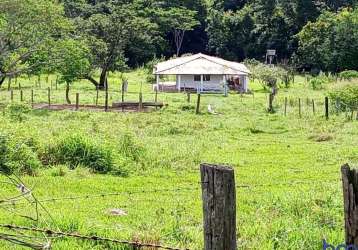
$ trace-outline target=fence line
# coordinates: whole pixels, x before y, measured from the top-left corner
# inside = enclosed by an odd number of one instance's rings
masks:
[[[118,244],[130,245],[130,246],[138,248],[147,247],[159,249],[174,250],[190,250],[187,248],[183,249],[181,248],[171,247],[162,245],[147,243],[143,243],[136,241],[118,240],[116,239],[97,236],[96,235],[90,236],[72,233],[69,233],[60,231],[56,231],[46,228],[27,227],[23,226],[7,224],[0,224],[0,227],[5,228],[11,230],[30,231],[39,233],[43,233],[50,236],[58,236],[75,238],[83,240],[98,241],[113,243]]]

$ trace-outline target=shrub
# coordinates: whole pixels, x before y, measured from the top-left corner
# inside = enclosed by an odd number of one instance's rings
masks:
[[[340,74],[339,72],[339,78],[342,80],[349,80],[349,81],[355,78],[358,78],[358,71],[352,70],[348,70],[344,71],[343,70]]]
[[[358,85],[353,83],[348,83],[346,84],[337,86],[331,89],[328,93],[328,95],[332,100],[336,101],[340,100],[339,101],[344,104],[342,105],[342,109],[346,109],[348,107],[356,108],[358,105]]]
[[[134,135],[128,132],[123,134],[120,140],[119,146],[119,150],[122,155],[134,161],[138,162],[144,157],[145,151],[144,147],[138,142]]]
[[[17,140],[6,135],[0,135],[0,171],[6,174],[10,174],[15,173],[22,174],[35,175],[37,171],[42,165],[38,158],[36,151],[30,146],[23,142],[23,140]]]
[[[81,165],[85,166],[91,169],[92,171],[102,173],[106,173],[112,170],[114,167],[112,152],[108,149],[101,145],[98,145],[86,137],[79,135],[72,135],[61,140],[56,144],[48,149],[47,156],[49,163],[56,164],[67,164],[73,169]]]
[[[27,114],[31,111],[31,107],[29,105],[25,104],[19,104],[13,103],[15,104],[10,104],[6,107],[5,112],[6,115],[10,117],[10,119],[14,120],[15,121],[23,121],[26,117]]]
[[[322,78],[324,77],[316,76],[318,77],[314,77],[309,80],[309,85],[315,90],[324,88],[323,87],[323,85],[327,83],[326,79]]]

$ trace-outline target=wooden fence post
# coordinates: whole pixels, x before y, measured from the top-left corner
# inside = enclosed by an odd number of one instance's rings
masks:
[[[345,240],[347,245],[353,244],[358,245],[358,202],[357,204],[358,198],[358,172],[356,168],[351,170],[349,165],[346,164],[341,167],[343,189],[344,207],[345,232]]]
[[[302,109],[301,102],[301,98],[298,98],[299,112],[299,116],[301,119],[302,115]]]
[[[98,87],[96,90],[96,98],[95,105],[98,106],[99,92]]]
[[[20,90],[20,102],[23,102],[23,90]]]
[[[202,188],[203,211],[204,219],[204,250],[237,250],[236,235],[236,192],[234,170],[228,167],[208,164],[202,164],[200,165]]]
[[[51,91],[49,86],[48,88],[48,92],[47,90],[48,94],[48,105],[51,106]]]
[[[190,92],[187,92],[187,102],[190,103],[191,101],[191,99]]]
[[[200,112],[200,103],[201,95],[200,92],[197,96],[197,103],[196,110],[196,114],[199,114]]]
[[[31,104],[33,108],[34,102],[34,91],[35,90],[31,89]]]
[[[312,109],[314,116],[315,114],[315,102],[313,98],[312,100]]]
[[[108,96],[109,98],[108,93],[108,88],[106,88],[105,93],[105,112],[109,111],[108,110]]]
[[[329,101],[328,97],[325,97],[325,115],[327,121],[329,118]]]
[[[287,105],[288,101],[287,97],[285,97],[284,106],[284,114],[286,117],[287,113]]]
[[[139,95],[139,100],[138,109],[140,113],[143,109],[143,101],[142,92],[140,92]]]
[[[12,103],[14,97],[13,92],[13,90],[10,90],[10,97]]]
[[[79,93],[76,93],[76,111],[80,110],[79,109]]]

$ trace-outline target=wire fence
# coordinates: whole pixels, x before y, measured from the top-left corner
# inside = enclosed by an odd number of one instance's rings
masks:
[[[162,244],[157,244],[135,241],[121,240],[93,235],[86,235],[64,231],[60,230],[47,207],[44,204],[51,202],[66,202],[83,200],[84,199],[93,201],[98,198],[109,198],[117,196],[135,203],[136,204],[146,201],[154,204],[162,204],[164,200],[150,199],[146,196],[145,199],[136,199],[130,200],[129,197],[140,195],[148,196],[150,194],[158,194],[162,198],[164,194],[170,197],[177,197],[181,192],[192,200],[200,201],[200,199],[192,199],[199,196],[202,188],[207,182],[196,181],[185,183],[185,186],[178,187],[147,189],[142,189],[126,187],[126,190],[117,192],[90,193],[81,195],[50,197],[37,197],[33,188],[29,188],[18,176],[7,176],[8,181],[2,181],[3,184],[13,187],[20,193],[0,200],[0,208],[14,216],[19,216],[28,220],[38,225],[41,220],[48,227],[29,227],[13,224],[0,224],[0,227],[10,231],[0,232],[0,239],[7,241],[11,243],[28,247],[35,249],[50,249],[54,240],[65,237],[88,241],[103,242],[114,244],[121,244],[130,246],[137,250],[142,248],[157,249],[182,250],[187,248],[170,247]],[[309,179],[305,179],[290,181],[271,181],[268,183],[243,183],[239,182],[236,186],[237,192],[248,190],[259,193],[261,190],[266,192],[273,188],[281,188],[285,186],[295,190],[299,187],[307,186],[311,188],[314,186],[319,186],[323,188],[325,184],[339,183],[340,178],[324,179],[326,180]],[[21,214],[17,209],[22,205],[28,205],[35,209],[36,217],[32,217]],[[19,233],[21,231],[36,233],[35,234],[27,235]],[[166,201],[173,204],[175,199],[171,198]],[[43,212],[48,218],[43,218]],[[42,213],[38,212],[41,208]],[[52,228],[54,224],[56,229]]]

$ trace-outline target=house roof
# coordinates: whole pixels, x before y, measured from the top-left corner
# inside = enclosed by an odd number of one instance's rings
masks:
[[[250,74],[249,69],[244,65],[240,63],[229,61],[216,57],[205,55],[200,53],[194,55],[181,57],[173,59],[163,62],[157,64],[154,69],[154,75],[191,75],[200,74],[223,75],[246,75]]]

